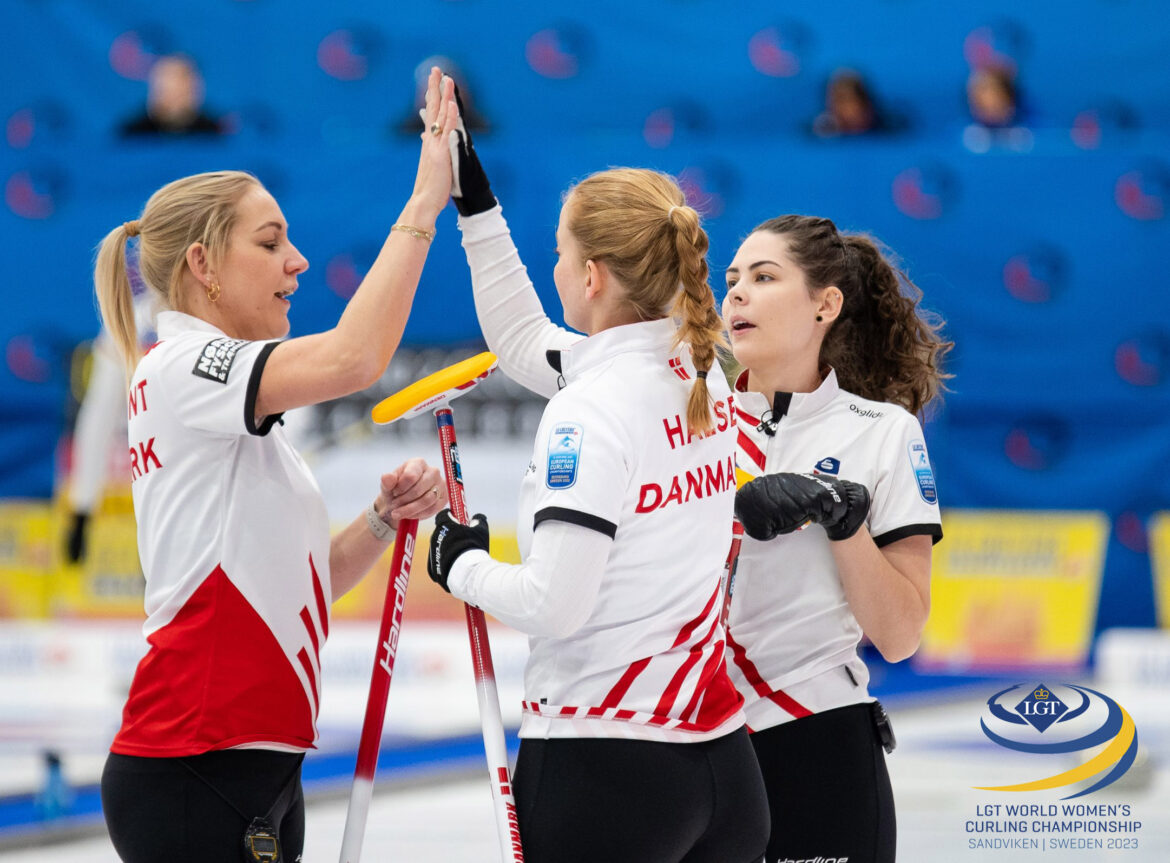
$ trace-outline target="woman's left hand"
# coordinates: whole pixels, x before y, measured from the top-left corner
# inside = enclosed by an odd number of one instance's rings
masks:
[[[426,463],[422,458],[415,458],[407,461],[393,471],[382,476],[380,492],[373,505],[379,517],[396,530],[401,519],[427,519],[447,505],[448,497],[444,481],[439,469]]]

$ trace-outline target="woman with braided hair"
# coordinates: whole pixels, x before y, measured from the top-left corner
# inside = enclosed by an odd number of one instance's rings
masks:
[[[603,171],[578,182],[565,196],[556,235],[559,259],[552,274],[570,331],[546,317],[468,138],[457,133],[453,148],[457,183],[454,190],[481,328],[506,374],[549,399],[520,492],[518,531],[523,564],[503,564],[489,556],[487,522],[479,515],[466,527],[439,512],[427,562],[431,577],[448,591],[531,636],[514,792],[526,861],[741,863],[760,860],[766,843],[767,815],[760,772],[743,726],[742,701],[726,676],[722,574],[731,536],[734,496],[734,404],[714,355],[722,330],[707,278],[707,236],[674,180],[653,171],[623,168]]]
[[[867,690],[869,674],[856,649],[864,633],[890,662],[905,659],[915,651],[929,611],[931,548],[942,536],[935,483],[917,414],[937,397],[946,377],[939,364],[952,345],[939,337],[940,324],[916,308],[920,293],[867,236],[841,234],[829,219],[790,215],[763,222],[741,244],[728,270],[723,313],[735,359],[745,368],[734,385],[738,417],[740,487],[735,508],[746,529],[730,611],[728,641],[731,676],[745,698],[748,723],[767,786],[772,825],[766,860],[833,858],[855,861],[894,861],[896,814],[883,751],[893,751],[894,739],[887,717]]]

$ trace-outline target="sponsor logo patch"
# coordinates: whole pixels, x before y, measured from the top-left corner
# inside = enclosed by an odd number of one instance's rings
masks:
[[[573,423],[561,423],[555,425],[550,437],[548,447],[546,484],[549,489],[565,489],[574,485],[576,479],[583,433],[583,426]]]
[[[920,440],[913,440],[908,445],[908,453],[911,465],[914,472],[920,495],[924,501],[930,504],[937,504],[937,495],[935,481],[924,442]]]
[[[825,457],[816,463],[814,467],[815,472],[824,474],[837,475],[840,469],[840,461],[832,457]]]
[[[248,341],[225,338],[214,339],[205,345],[192,371],[193,375],[221,383],[226,383],[235,357],[239,351]]]

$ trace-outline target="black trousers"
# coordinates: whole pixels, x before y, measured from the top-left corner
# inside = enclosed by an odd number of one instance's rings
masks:
[[[767,848],[766,863],[789,860],[848,858],[849,863],[894,863],[896,847],[896,819],[892,790],[882,748],[869,704],[858,704],[826,711],[753,733],[751,737],[764,776],[771,816],[771,836]]]
[[[300,862],[304,841],[304,799],[299,776],[304,755],[263,750],[223,750],[182,758],[154,758],[110,754],[104,768],[101,785],[102,804],[107,827],[116,852],[125,863],[196,863],[245,861],[244,834],[253,817],[266,815],[277,801],[282,804],[267,815],[278,836],[282,863]]]
[[[756,863],[761,860],[767,838],[768,816],[761,775],[745,729],[703,743],[667,743],[613,739],[522,739],[513,784],[526,863],[599,863]]]

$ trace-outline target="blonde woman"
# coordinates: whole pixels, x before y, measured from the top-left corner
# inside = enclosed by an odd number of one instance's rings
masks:
[[[95,279],[104,322],[132,371],[128,400],[130,461],[140,557],[146,579],[144,632],[150,647],[137,670],[102,779],[103,808],[114,847],[125,862],[239,860],[246,846],[279,853],[279,860],[299,860],[304,836],[304,805],[299,776],[304,752],[314,746],[321,692],[320,651],[329,630],[329,603],[355,585],[390,543],[399,519],[430,516],[446,500],[438,470],[415,458],[381,477],[379,493],[369,509],[333,538],[317,483],[279,428],[282,412],[359,391],[380,377],[397,348],[439,214],[448,197],[451,176],[445,136],[457,112],[435,69],[428,84],[427,121],[414,190],[364,281],[332,330],[288,340],[290,300],[308,263],[292,243],[286,219],[271,194],[250,174],[227,171],[182,178],[156,191],[139,217],[112,231],[100,244]],[[159,296],[158,343],[139,359],[125,255],[128,239],[138,237],[141,278]]]
[[[721,329],[707,278],[707,237],[675,181],[654,171],[628,169],[604,170],[577,183],[565,196],[556,235],[559,260],[552,274],[570,331],[551,324],[540,306],[470,142],[456,134],[457,203],[481,327],[508,375],[549,399],[518,502],[522,565],[501,564],[487,555],[488,528],[480,515],[465,527],[440,512],[428,559],[430,575],[444,588],[531,636],[520,751],[513,781],[526,860],[748,863],[760,859],[766,840],[766,812],[760,776],[743,724],[741,699],[730,684],[725,667],[721,577],[730,539],[734,493],[734,404],[713,354]]]

